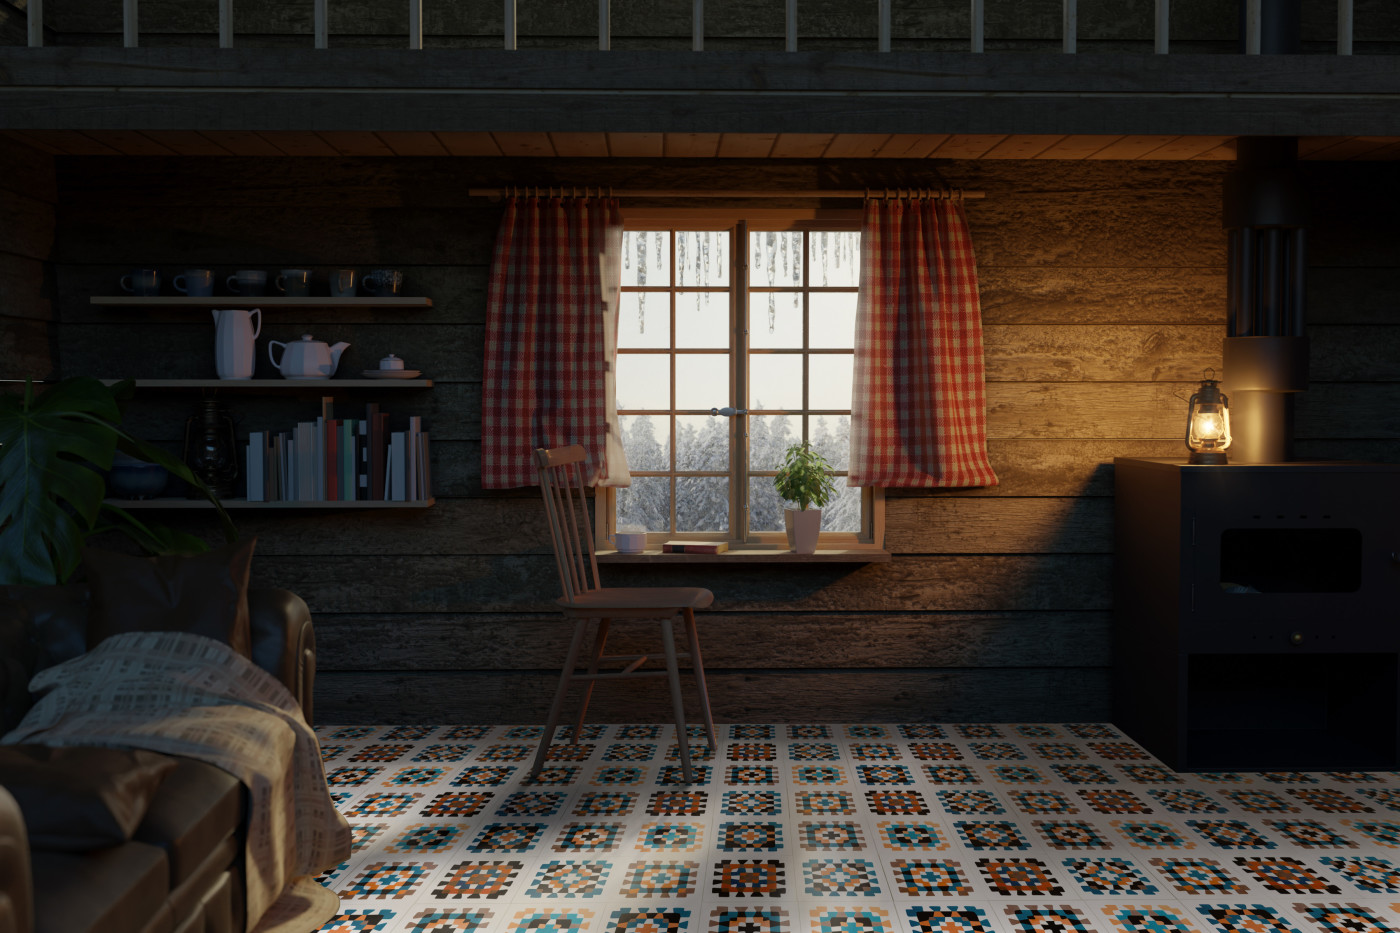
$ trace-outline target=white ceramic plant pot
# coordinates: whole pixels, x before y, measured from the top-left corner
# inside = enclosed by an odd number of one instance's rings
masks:
[[[816,551],[822,513],[821,509],[785,509],[785,526],[791,551],[800,554],[811,554]]]

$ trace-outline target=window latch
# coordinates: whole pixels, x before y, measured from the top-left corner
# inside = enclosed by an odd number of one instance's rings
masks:
[[[748,413],[748,409],[738,409],[727,406],[722,408],[711,408],[709,413],[713,416],[720,415],[727,417],[731,417]]]

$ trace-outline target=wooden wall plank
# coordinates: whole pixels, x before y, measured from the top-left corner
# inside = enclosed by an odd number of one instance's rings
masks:
[[[962,498],[889,499],[886,505],[886,548],[899,554],[1044,553],[1112,553],[1113,538],[1112,500],[1083,497],[1012,499]]]
[[[1036,158],[1047,159],[1080,159],[1089,158],[1119,141],[1122,137],[1094,134],[1096,135],[1073,135],[1063,137],[1039,154]]]
[[[824,153],[834,137],[834,134],[815,134],[779,133],[769,157],[783,159],[818,158]]]
[[[935,150],[932,157],[943,159],[977,159],[1006,137],[1002,135],[974,134],[956,134],[951,136]]]
[[[766,158],[772,150],[777,138],[777,134],[722,134],[719,145],[717,155],[722,158]]]
[[[380,135],[380,139],[392,150],[393,154],[401,156],[445,156],[450,154],[433,132],[387,132]]]
[[[502,154],[499,146],[491,134],[479,132],[458,132],[436,131],[437,137],[451,155],[466,157],[479,156],[494,157]]]
[[[0,164],[5,165],[5,171],[0,173],[0,189],[50,204],[57,200],[55,164],[51,154],[32,145],[24,138],[0,138]]]
[[[664,141],[662,133],[622,133],[608,132],[607,135],[609,152],[615,157],[625,158],[648,157],[660,157],[663,153]]]
[[[144,135],[170,152],[184,156],[227,156],[233,154],[228,149],[206,136],[197,132],[180,130],[147,130]]]
[[[663,153],[664,157],[701,158],[714,158],[718,152],[721,134],[717,133],[666,133],[663,137]]]
[[[380,157],[396,155],[395,151],[377,134],[365,132],[349,132],[319,131],[317,135],[334,149],[339,155],[361,157],[365,156]]]
[[[15,191],[0,189],[0,251],[32,258],[47,259],[52,255],[55,233],[55,216],[53,204]]]
[[[1105,666],[1110,662],[1108,635],[1111,614],[1105,611],[990,613],[738,613],[707,611],[697,615],[704,658],[709,668],[731,670],[941,668],[991,669]],[[315,617],[319,653],[328,659],[319,671],[548,670],[562,665],[573,628],[557,614],[456,613],[423,616],[391,613],[375,615],[321,613]],[[656,650],[655,624],[617,624],[609,638],[612,654],[653,654]],[[404,639],[404,631],[414,631],[416,638]]]
[[[945,611],[1104,610],[1110,608],[1109,555],[960,555],[904,556],[883,565],[789,565],[779,575],[731,565],[706,565],[705,586],[716,593],[715,608],[727,611],[780,611],[798,613],[848,611]],[[450,556],[423,554],[326,559],[288,556],[253,572],[258,585],[282,585],[302,595],[314,612],[363,612],[368,605],[394,605],[398,612],[545,611],[557,594],[557,577],[552,555]],[[695,569],[671,564],[655,567],[608,565],[610,586],[679,586],[695,584]]]
[[[0,305],[7,316],[49,321],[55,317],[52,300],[49,268],[43,259],[0,252]]]
[[[286,131],[261,131],[258,136],[284,154],[292,156],[334,156],[338,154],[335,148],[312,132]]]
[[[842,133],[835,136],[822,154],[824,158],[870,158],[876,156],[890,139],[889,134],[874,134]]]
[[[609,155],[606,135],[602,133],[549,133],[549,139],[554,150],[560,157],[571,158],[601,158]]]
[[[1019,324],[1124,324],[1143,323],[1224,324],[1226,313],[1225,302],[1226,274],[1224,268],[1117,268],[1083,267],[1067,264],[1044,267],[982,265],[979,269],[979,288],[984,326]],[[1314,289],[1311,274],[1309,282],[1309,314],[1319,305],[1321,288]]]
[[[1094,721],[1110,719],[1107,668],[1086,668],[1074,671],[1017,671],[1015,690],[1007,690],[1005,673],[948,671],[891,672],[886,674],[827,672],[769,672],[761,675],[714,672],[706,677],[716,722]],[[434,723],[542,723],[557,674],[343,673],[317,677],[316,710],[319,721],[339,724]],[[596,691],[589,708],[590,722],[664,721],[667,708],[663,683],[633,681],[608,684]],[[685,678],[688,710],[698,710],[698,702]],[[573,696],[565,709],[578,709]]]
[[[22,317],[0,314],[0,373],[6,379],[25,379],[46,380],[54,377],[54,355],[51,337],[51,322],[35,317]]]
[[[1019,134],[1006,137],[979,156],[985,159],[1021,159],[1040,158],[1045,151],[1064,138],[1064,136],[1033,134]]]
[[[1119,138],[1109,145],[1087,157],[1098,160],[1140,159],[1149,157],[1152,153],[1173,142],[1178,137],[1165,135],[1127,135]]]
[[[891,134],[875,155],[880,158],[909,158],[914,159],[927,158],[948,139],[947,134]]]
[[[1043,325],[985,325],[983,335],[987,382],[1093,382],[1188,381],[1199,378],[1204,367],[1218,365],[1226,332],[1223,325]]]
[[[236,156],[262,156],[283,155],[283,151],[259,135],[251,132],[204,129],[199,133],[216,145]]]

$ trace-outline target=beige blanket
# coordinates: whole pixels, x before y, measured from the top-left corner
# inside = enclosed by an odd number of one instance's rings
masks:
[[[90,745],[132,747],[186,756],[209,762],[238,777],[250,791],[246,859],[248,929],[277,927],[295,915],[313,930],[333,916],[338,902],[333,893],[305,879],[350,857],[350,829],[329,798],[316,738],[291,694],[271,675],[217,641],[185,633],[138,632],[110,637],[85,655],[40,672],[31,682],[30,691],[43,696],[15,729],[0,739],[0,743],[37,742],[50,745]]]

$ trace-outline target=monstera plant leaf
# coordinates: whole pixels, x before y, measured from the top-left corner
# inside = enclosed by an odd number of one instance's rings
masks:
[[[228,541],[237,538],[230,519],[211,492],[175,457],[120,430],[121,402],[130,396],[134,387],[129,381],[109,387],[97,379],[78,377],[56,383],[37,396],[28,382],[22,395],[0,395],[0,584],[49,584],[66,581],[78,566],[82,546],[89,536],[112,530],[123,532],[151,553],[189,553],[207,549],[202,539],[162,526],[141,522],[125,510],[104,502],[105,483],[102,471],[110,470],[116,449],[160,465],[200,490],[215,504]]]

